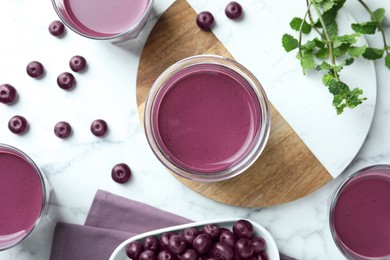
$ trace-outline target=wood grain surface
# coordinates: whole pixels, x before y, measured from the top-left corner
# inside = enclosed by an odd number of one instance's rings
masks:
[[[272,118],[270,138],[262,154],[256,162],[243,173],[229,180],[215,183],[204,183],[192,181],[176,176],[178,180],[193,190],[211,199],[230,205],[248,207],[263,207],[283,204],[298,199],[315,191],[331,180],[331,176],[279,113],[271,104]],[[196,13],[185,0],[176,0],[160,18],[151,32],[142,52],[137,77],[137,102],[140,118],[143,123],[144,104],[148,93],[156,78],[168,67],[177,61],[190,56],[202,54],[213,54],[233,58],[230,54],[212,33],[200,30],[195,23]]]

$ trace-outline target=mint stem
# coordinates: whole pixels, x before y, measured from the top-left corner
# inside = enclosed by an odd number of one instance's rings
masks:
[[[389,48],[387,44],[386,37],[382,23],[381,22],[378,24],[378,28],[381,33],[383,39],[384,49],[388,55],[389,53]],[[369,14],[372,20],[375,21],[375,17],[372,11],[363,0],[358,0],[358,1],[365,9]]]
[[[315,31],[322,37],[323,37],[323,35],[317,27],[316,29],[315,23],[312,16],[310,9],[311,3],[309,0],[306,0],[306,4],[308,8],[308,16],[310,23],[310,24]]]
[[[317,15],[322,27],[323,27],[323,31],[326,39],[329,51],[329,54],[331,59],[332,67],[335,68],[336,66],[336,61],[335,56],[333,52],[333,43],[329,35],[327,27],[322,17],[321,11],[320,10],[318,6],[315,2],[315,0],[310,0],[317,14]],[[335,79],[340,82],[339,76],[334,68],[332,71]]]
[[[302,43],[303,30],[303,26],[308,15],[310,11],[311,5],[310,3],[307,7],[307,10],[304,16],[301,24],[299,30],[299,53],[300,57],[302,57],[302,53],[301,49]]]

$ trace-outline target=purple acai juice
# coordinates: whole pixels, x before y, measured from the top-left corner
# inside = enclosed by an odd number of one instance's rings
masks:
[[[368,169],[350,179],[341,189],[335,201],[333,211],[331,214],[331,223],[333,226],[336,241],[343,252],[353,259],[365,259],[369,258],[386,259],[390,259],[390,168],[381,166]]]
[[[119,34],[126,31],[137,24],[145,14],[151,0],[69,0],[61,0],[63,4],[56,3],[60,12],[61,16],[65,19],[66,23],[79,32],[86,35],[94,37],[105,37]],[[61,2],[58,0],[54,1],[57,2]]]
[[[154,106],[153,115],[154,134],[160,147],[173,163],[190,171],[205,173],[221,172],[236,164],[248,155],[259,136],[259,129],[261,125],[261,111],[258,99],[253,89],[241,75],[233,70],[216,64],[200,64],[183,69],[168,80],[161,89]]]
[[[41,214],[44,205],[42,180],[36,166],[17,151],[0,145],[0,250],[7,248],[17,243],[25,237],[34,227]]]

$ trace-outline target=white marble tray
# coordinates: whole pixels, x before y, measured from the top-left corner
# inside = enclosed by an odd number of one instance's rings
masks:
[[[377,88],[374,62],[358,58],[350,67],[345,67],[341,74],[342,79],[349,85],[363,89],[364,95],[367,99],[363,104],[354,109],[346,109],[342,115],[337,115],[332,105],[332,96],[322,83],[320,74],[315,72],[308,72],[305,77],[302,72],[299,62],[295,57],[296,52],[285,53],[281,43],[282,34],[286,33],[297,35],[288,25],[293,17],[303,17],[306,10],[305,1],[299,0],[276,0],[250,1],[243,3],[245,15],[241,21],[232,21],[226,18],[224,11],[224,4],[219,1],[193,0],[187,0],[197,12],[208,10],[214,14],[216,22],[213,32],[235,58],[238,61],[250,69],[260,80],[274,106],[285,119],[334,178],[341,174],[354,158],[365,140],[371,125],[375,109]],[[351,33],[352,30],[345,25],[350,24],[355,20],[342,8],[338,17],[341,32]],[[365,39],[358,44],[366,44]]]

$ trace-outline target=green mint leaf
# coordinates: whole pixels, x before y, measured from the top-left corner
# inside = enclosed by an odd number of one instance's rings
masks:
[[[362,55],[365,58],[370,60],[374,60],[382,58],[384,53],[384,49],[379,49],[375,48],[367,47],[365,51]]]
[[[368,21],[368,22],[357,24],[359,23],[355,23],[351,25],[351,27],[355,32],[363,34],[375,34],[376,31],[378,27],[378,22],[376,21]]]
[[[333,49],[334,56],[336,57],[340,57],[347,53],[348,50],[350,46],[349,44],[342,43],[344,44],[342,44],[338,47]]]
[[[321,40],[316,37],[316,38],[313,39],[313,40],[315,43],[316,47],[321,49],[325,48],[326,44],[325,42]]]
[[[287,52],[289,52],[297,48],[298,48],[299,44],[298,40],[296,39],[292,36],[288,34],[284,34],[282,38],[282,44],[284,48]]]
[[[323,11],[327,11],[331,9],[335,4],[335,2],[331,0],[324,0],[326,1],[322,1],[321,6],[323,10]]]
[[[308,40],[305,44],[301,46],[303,50],[308,51],[313,51],[316,47],[316,42],[313,40]]]
[[[360,47],[351,46],[348,50],[348,54],[352,57],[356,58],[360,56],[365,52],[367,47],[365,46],[367,45],[364,45]]]
[[[337,47],[345,43],[350,45],[355,44],[358,40],[358,38],[362,35],[359,33],[353,33],[355,34],[350,34],[339,36],[335,36],[333,39],[333,47]]]
[[[385,9],[383,8],[379,8],[373,12],[373,20],[377,21],[378,23],[382,23],[383,20],[385,16]]]
[[[306,34],[310,33],[311,29],[310,23],[309,25],[305,20],[304,20],[300,18],[296,17],[295,18],[294,17],[290,23],[290,26],[293,30],[298,31],[300,31],[302,25],[302,31],[305,35]]]
[[[335,22],[335,20],[337,16],[338,10],[343,6],[346,1],[347,0],[333,0],[334,4],[330,9],[323,12],[322,17],[325,24],[328,25],[331,23]]]
[[[313,56],[312,52],[308,51],[304,51],[303,53],[302,51],[302,57],[298,51],[297,57],[300,61],[302,69],[304,74],[306,73],[306,70],[313,69],[317,68],[316,67],[316,64],[313,58]]]
[[[332,66],[328,63],[324,61],[320,64],[321,65],[316,66],[316,70],[328,70],[332,69]]]
[[[390,69],[390,54],[387,54],[385,58],[385,63],[386,67]]]
[[[318,59],[322,59],[322,60],[327,58],[329,56],[329,52],[328,48],[323,48],[325,49],[321,49],[316,52],[315,55]]]
[[[362,103],[363,100],[366,100],[366,98],[360,98],[360,97],[363,93],[364,92],[360,89],[356,88],[351,91],[349,87],[344,83],[335,79],[330,79],[329,81],[328,88],[330,93],[334,95],[333,101],[333,105],[335,106],[337,114],[341,114],[346,107],[351,108],[353,108],[357,106]]]
[[[354,60],[354,58],[347,58],[345,61],[345,65],[348,66],[352,64],[353,64]]]
[[[332,22],[328,24],[327,23],[327,27],[328,33],[330,38],[333,39],[336,35],[337,37],[338,31],[338,26],[336,22],[337,21],[334,21]]]
[[[323,76],[322,81],[325,86],[329,86],[330,82],[335,79],[333,75],[331,74],[327,74]]]
[[[329,92],[334,95],[341,95],[347,92],[349,92],[349,87],[344,83],[340,81],[335,80],[337,79],[334,79],[330,80],[328,87],[329,88]]]

